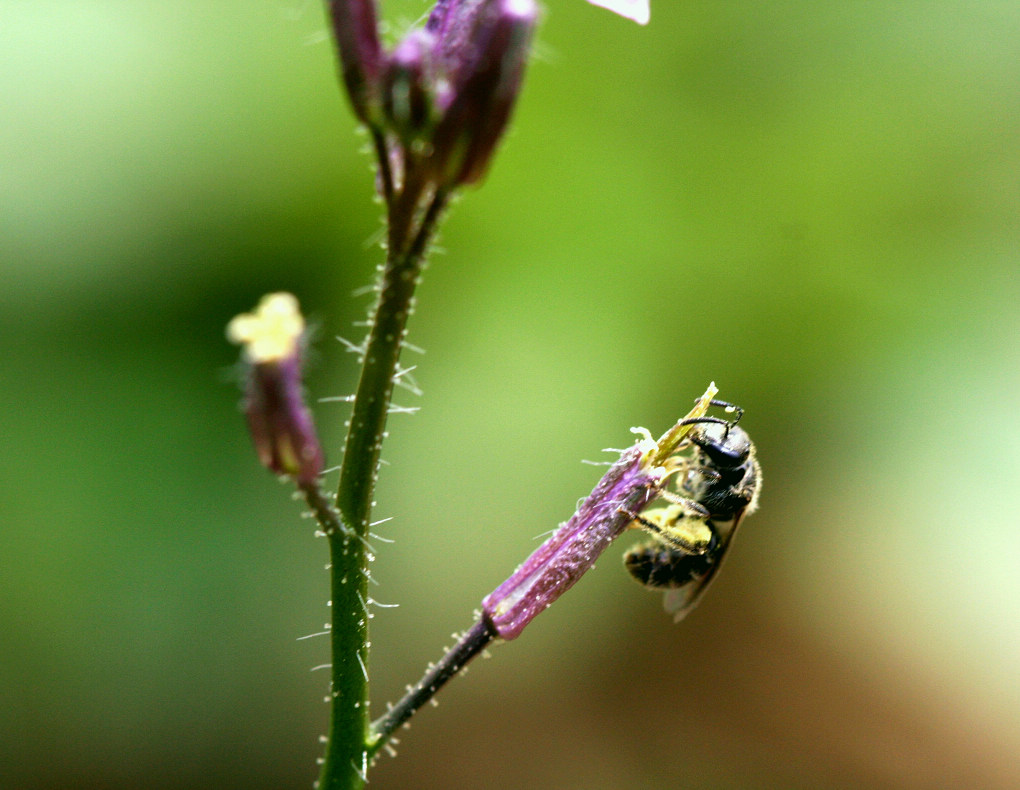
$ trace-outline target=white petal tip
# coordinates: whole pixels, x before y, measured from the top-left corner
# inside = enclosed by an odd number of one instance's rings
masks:
[[[612,11],[641,25],[645,25],[649,22],[650,16],[649,0],[587,0],[592,4]]]

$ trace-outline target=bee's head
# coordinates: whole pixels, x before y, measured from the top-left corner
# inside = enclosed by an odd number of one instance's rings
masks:
[[[713,423],[708,423],[691,433],[690,440],[698,446],[713,466],[719,469],[735,469],[746,463],[752,452],[752,443],[746,432],[738,426]]]

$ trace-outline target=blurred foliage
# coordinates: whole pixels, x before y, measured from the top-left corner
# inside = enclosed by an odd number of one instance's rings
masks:
[[[557,0],[548,10],[514,127],[485,185],[455,205],[421,291],[408,354],[425,397],[398,392],[397,402],[422,412],[392,419],[377,514],[394,520],[378,528],[377,599],[401,604],[374,620],[374,695],[378,707],[416,679],[483,598],[592,487],[600,448],[628,444],[631,424],[663,431],[712,380],[743,407],[764,468],[764,495],[706,603],[678,628],[618,569],[619,549],[526,632],[442,693],[440,708],[421,712],[395,760],[381,760],[372,787],[625,788],[1015,787],[1020,781],[1020,656],[1018,337],[1020,210],[1020,6],[1013,2],[656,2],[646,29],[578,1]],[[319,4],[300,1],[140,4],[106,0],[0,0],[0,232],[3,431],[0,614],[0,787],[310,787],[325,725],[326,642],[294,640],[328,621],[326,549],[289,495],[258,467],[240,419],[224,323],[270,289],[293,290],[320,328],[309,389],[318,398],[352,392],[356,363],[332,337],[360,338],[380,229],[368,158],[334,80],[335,66]],[[335,463],[347,406],[324,402],[316,414]],[[387,6],[395,31],[427,6]]]

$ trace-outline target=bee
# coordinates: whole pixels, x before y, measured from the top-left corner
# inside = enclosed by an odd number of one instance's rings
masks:
[[[663,491],[662,498],[669,504],[635,516],[631,526],[651,533],[652,540],[636,545],[625,553],[624,564],[633,578],[650,589],[665,590],[664,607],[678,623],[696,605],[716,573],[743,517],[756,510],[761,476],[754,446],[746,432],[736,424],[744,412],[739,408],[720,400],[713,403],[736,413],[731,422],[707,416],[693,419],[697,426],[688,437],[692,451],[689,457],[677,456],[673,458],[676,491]]]

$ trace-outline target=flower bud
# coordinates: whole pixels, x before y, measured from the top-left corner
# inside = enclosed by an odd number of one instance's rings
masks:
[[[432,52],[435,42],[433,35],[425,30],[417,30],[411,32],[395,49],[389,59],[384,80],[384,110],[389,126],[406,147],[413,146],[414,142],[426,136],[434,119],[434,105],[432,67]]]
[[[415,182],[442,190],[480,181],[508,123],[521,86],[539,9],[534,0],[438,0],[424,28],[410,33],[392,52],[385,53],[379,40],[374,0],[330,0],[329,4],[345,85],[357,117],[378,132],[379,155],[387,157],[399,183],[402,173],[415,173]]]
[[[295,297],[286,293],[276,293],[263,297],[254,313],[237,315],[227,327],[228,339],[243,346],[243,356],[249,367],[243,407],[260,462],[274,473],[295,478],[300,485],[312,485],[323,469],[323,455],[316,433],[312,417],[302,397],[301,367],[301,346],[305,325]]]
[[[476,182],[484,175],[496,145],[506,128],[522,83],[533,31],[537,23],[538,9],[533,0],[448,0],[437,5],[426,27],[437,36],[437,60],[449,83],[440,120],[433,137],[434,158],[438,181],[449,186]]]
[[[343,79],[356,116],[371,127],[380,122],[381,85],[384,57],[378,34],[377,15],[374,0],[330,0],[328,4],[333,26],[334,35],[339,49]]]

